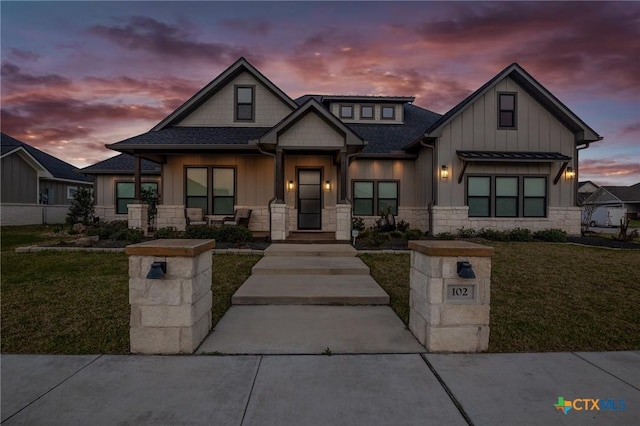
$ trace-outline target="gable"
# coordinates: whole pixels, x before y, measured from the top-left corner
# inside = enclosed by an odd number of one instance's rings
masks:
[[[269,90],[257,79],[247,72],[243,72],[236,77],[216,92],[199,106],[175,125],[178,126],[190,126],[194,127],[215,126],[246,127],[272,127],[292,112],[292,108]],[[235,85],[250,86],[254,87],[255,105],[255,122],[234,122]]]
[[[283,147],[302,147],[306,148],[321,147],[334,147],[341,148],[344,146],[345,135],[340,133],[334,128],[328,124],[316,113],[312,111],[308,113],[300,119],[278,136],[278,146]]]

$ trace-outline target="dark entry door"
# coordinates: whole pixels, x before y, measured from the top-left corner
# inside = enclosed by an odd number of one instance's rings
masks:
[[[303,230],[321,230],[321,214],[322,210],[321,193],[321,170],[315,169],[302,169],[298,171],[298,200],[297,204],[298,212],[298,229]]]

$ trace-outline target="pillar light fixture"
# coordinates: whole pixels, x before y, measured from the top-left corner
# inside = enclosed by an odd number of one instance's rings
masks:
[[[167,263],[165,262],[161,262],[157,261],[152,263],[149,271],[146,277],[148,279],[163,279],[166,273],[167,268],[166,270]]]
[[[288,191],[293,191],[294,189],[294,182],[295,181],[292,180],[288,181],[287,186]]]
[[[571,167],[567,167],[565,173],[566,178],[569,179],[573,179],[575,176],[575,170]]]
[[[326,182],[325,180],[324,186],[324,190],[326,191],[330,191],[331,189],[331,184],[329,180],[327,180]]]
[[[442,179],[447,179],[449,176],[449,171],[447,166],[446,165],[442,165],[441,169],[441,173],[440,174]]]
[[[476,277],[471,264],[468,262],[457,262],[457,273],[459,277],[467,279],[472,279]]]

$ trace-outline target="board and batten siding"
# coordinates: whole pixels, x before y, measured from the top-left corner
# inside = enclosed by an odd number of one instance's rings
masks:
[[[289,128],[278,137],[278,147],[303,147],[307,148],[320,147],[332,147],[341,148],[345,145],[344,136],[340,134],[314,112],[309,112],[292,126]]]
[[[38,176],[37,171],[18,155],[14,154],[3,157],[1,161],[1,166],[2,170],[1,199],[2,203],[38,203]]]
[[[235,78],[177,124],[177,126],[190,126],[194,127],[203,126],[256,127],[270,127],[275,125],[292,112],[291,108],[248,73],[244,72]],[[234,90],[234,85],[244,85],[255,86],[254,94],[255,112],[255,122],[244,121],[240,122],[234,122],[235,95]]]
[[[195,155],[169,156],[167,162],[163,167],[163,193],[162,204],[173,205],[183,205],[185,201],[185,167],[234,167],[236,171],[236,197],[235,204],[243,206],[267,206],[269,201],[274,195],[274,159],[264,155],[238,155],[222,154],[220,155]]]
[[[63,182],[47,180],[40,180],[40,194],[48,194],[48,204],[53,205],[60,205],[71,204],[72,198],[67,197],[69,187],[78,188],[84,187],[90,190],[92,183],[83,184],[68,182]]]
[[[439,179],[438,192],[438,206],[466,206],[465,192],[466,178],[458,185],[457,180],[464,163],[457,158],[456,150],[501,151],[523,151],[558,152],[573,158],[568,164],[575,169],[577,155],[574,134],[512,79],[505,78],[470,105],[452,121],[444,126],[437,144],[437,170],[444,164],[449,168],[449,179]],[[562,163],[507,163],[503,162],[489,163],[472,163],[468,165],[464,176],[485,174],[498,175],[542,175],[548,178],[548,205],[554,207],[569,207],[575,205],[573,180],[568,181],[562,177],[556,186],[553,181]],[[498,129],[497,114],[497,102],[498,92],[517,92],[516,129],[512,130]]]
[[[399,207],[420,207],[425,206],[418,202],[423,196],[424,189],[424,184],[417,179],[416,170],[416,160],[355,159],[349,167],[349,174],[348,197],[352,200],[353,181],[362,180],[395,180],[399,181]]]
[[[115,206],[115,186],[116,182],[134,182],[134,175],[96,175],[94,183],[94,197],[98,206]],[[163,201],[162,190],[159,176],[154,176],[142,175],[141,180],[144,182],[159,182],[159,191]]]
[[[337,177],[337,169],[333,162],[333,155],[285,155],[284,160],[284,175],[285,183],[291,181],[295,182],[295,187],[294,191],[289,191],[285,188],[285,200],[287,204],[295,209],[297,208],[297,199],[298,181],[297,170],[301,168],[304,169],[322,169],[321,184],[329,179],[331,186],[331,191],[326,191],[322,190],[323,204],[324,208],[335,206],[337,197],[338,186]]]

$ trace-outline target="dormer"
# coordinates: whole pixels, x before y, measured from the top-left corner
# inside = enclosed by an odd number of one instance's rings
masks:
[[[337,118],[346,123],[377,124],[404,124],[404,110],[403,105],[414,101],[415,97],[397,97],[375,96],[323,96],[322,101]]]

